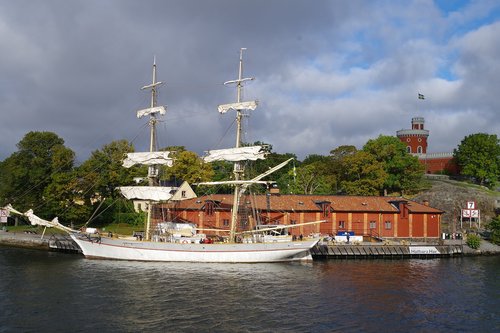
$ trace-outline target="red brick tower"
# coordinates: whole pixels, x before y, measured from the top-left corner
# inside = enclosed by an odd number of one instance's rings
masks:
[[[413,117],[412,120],[412,129],[404,129],[397,131],[397,136],[401,141],[407,145],[407,149],[409,153],[416,154],[427,154],[427,139],[429,135],[429,131],[424,129],[424,124],[425,122],[423,117]]]

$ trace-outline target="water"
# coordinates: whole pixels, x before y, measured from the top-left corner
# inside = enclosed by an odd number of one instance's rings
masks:
[[[336,260],[299,264],[177,264],[88,260],[76,255],[0,247],[0,332],[335,332],[500,332],[500,257],[474,257],[427,260]]]

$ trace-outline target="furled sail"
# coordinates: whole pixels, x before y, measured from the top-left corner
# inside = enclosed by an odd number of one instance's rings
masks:
[[[130,200],[134,199],[143,200],[160,201],[164,201],[168,200],[173,196],[172,192],[176,189],[171,187],[151,186],[129,186],[127,187],[119,187],[121,192],[124,197]]]
[[[232,103],[220,105],[218,107],[218,111],[221,113],[225,113],[229,111],[230,110],[255,110],[257,107],[257,101],[248,101],[246,102],[242,102]]]
[[[147,165],[165,165],[171,167],[173,162],[173,161],[169,156],[170,152],[166,151],[160,151],[158,152],[148,152],[128,153],[126,158],[123,162],[123,167],[129,168],[134,165],[138,164]]]
[[[163,106],[155,106],[157,107],[153,107],[140,110],[137,111],[137,118],[141,118],[148,115],[153,114],[159,113],[161,115],[165,115],[166,113],[166,108]]]
[[[10,214],[10,212],[20,215],[24,215],[24,214],[17,210],[13,208],[14,207],[10,204],[9,204],[3,208],[8,211],[9,211]]]
[[[72,229],[63,225],[58,222],[58,218],[56,217],[51,221],[45,220],[35,215],[31,209],[24,213],[22,213],[19,211],[13,208],[11,204],[9,204],[3,208],[10,212],[23,216],[27,217],[32,225],[38,225],[46,227],[53,227],[70,232],[74,232],[76,231]]]
[[[216,150],[212,150],[208,151],[208,155],[204,157],[204,162],[222,161],[221,160],[233,162],[241,161],[246,160],[251,160],[264,159],[266,152],[262,146],[244,146],[246,147],[233,148]]]
[[[27,217],[32,225],[38,225],[46,227],[53,227],[67,231],[73,232],[74,230],[63,225],[58,222],[58,217],[56,217],[52,220],[51,221],[45,220],[35,215],[31,209],[26,212],[23,215]]]

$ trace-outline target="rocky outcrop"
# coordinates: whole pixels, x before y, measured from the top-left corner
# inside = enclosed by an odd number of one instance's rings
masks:
[[[427,200],[430,206],[444,211],[442,218],[442,231],[451,233],[459,231],[461,210],[465,208],[468,201],[475,201],[480,212],[481,216],[481,225],[483,226],[489,222],[496,214],[500,206],[500,192],[491,191],[484,187],[456,181],[444,178],[438,178],[434,179],[428,179],[432,187],[411,199],[424,204]]]

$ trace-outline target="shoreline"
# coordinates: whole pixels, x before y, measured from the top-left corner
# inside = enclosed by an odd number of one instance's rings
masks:
[[[448,255],[436,254],[437,255],[428,254],[421,256],[408,256],[404,249],[406,246],[395,247],[396,254],[384,255],[383,249],[389,249],[394,252],[395,246],[376,243],[366,243],[362,245],[347,244],[337,245],[331,245],[329,251],[318,256],[317,254],[316,259],[335,259],[340,257],[345,258],[356,258],[360,259],[363,257],[372,259],[377,257],[384,258],[392,257],[397,258],[401,257],[402,259],[415,257],[426,258],[436,258],[466,256],[477,256],[500,255],[500,246],[491,243],[483,239],[480,248],[475,250],[467,246],[464,242],[454,243],[445,241],[444,246],[453,247],[460,247],[462,251],[454,251]],[[50,251],[67,252],[79,253],[77,247],[72,247],[67,245],[60,247],[53,246],[54,241],[67,242],[67,238],[62,239],[52,234],[41,235],[24,232],[11,232],[0,229],[0,246],[22,248]],[[419,244],[419,246],[426,246],[435,248],[436,244]]]

